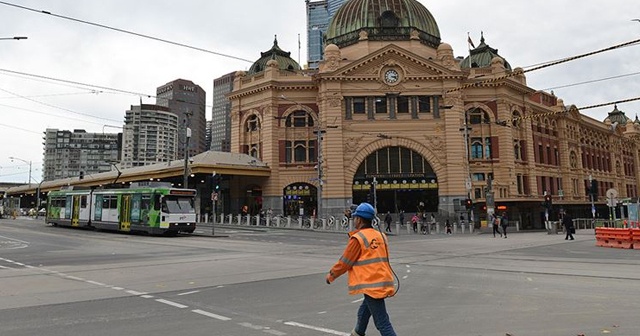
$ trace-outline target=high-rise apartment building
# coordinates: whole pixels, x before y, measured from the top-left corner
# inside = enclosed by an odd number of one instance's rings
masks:
[[[152,164],[160,162],[168,162],[177,158],[179,120],[177,115],[168,108],[163,106],[146,104],[138,106],[131,106],[130,110],[126,110],[123,136],[122,155],[121,164],[123,168],[127,168]]]
[[[314,1],[306,0],[307,8],[307,41],[308,65],[310,69],[316,69],[323,56],[324,35],[334,14],[347,0],[324,0]]]
[[[176,114],[178,118],[179,133],[178,138],[179,145],[177,155],[180,158],[184,156],[185,131],[187,127],[191,129],[191,136],[189,140],[189,156],[193,156],[208,150],[206,146],[206,92],[199,86],[188,80],[178,79],[157,88],[156,97],[156,104],[160,106],[168,107],[170,111]]]
[[[230,152],[231,130],[231,122],[230,118],[231,104],[226,95],[233,90],[233,84],[235,76],[235,72],[232,72],[214,80],[213,85],[213,101],[211,127],[211,145],[210,149],[216,151],[221,151]]]
[[[65,178],[99,173],[111,170],[112,163],[118,162],[119,158],[121,139],[121,134],[99,133],[88,133],[84,130],[78,129],[72,131],[53,129],[47,129],[44,133],[44,147],[43,180],[48,181]]]

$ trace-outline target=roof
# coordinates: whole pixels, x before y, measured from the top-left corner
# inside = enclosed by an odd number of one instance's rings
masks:
[[[437,48],[440,43],[440,35],[439,28],[434,18],[427,8],[416,0],[351,0],[343,4],[335,14],[326,33],[326,44],[335,44],[341,48],[348,45],[356,43],[365,35],[367,39],[372,40],[392,41],[418,39],[425,44]]]
[[[6,195],[30,193],[35,192],[39,189],[43,192],[55,190],[68,186],[83,186],[87,187],[147,180],[151,178],[165,178],[182,176],[184,172],[184,160],[175,160],[168,162],[163,162],[151,165],[122,169],[115,168],[108,172],[93,174],[88,174],[81,180],[77,177],[66,178],[50,181],[45,181],[40,184],[23,185],[6,189]],[[208,151],[189,158],[189,169],[193,174],[203,173],[210,174],[214,171],[221,174],[248,176],[270,176],[270,168],[264,163],[246,154],[212,151]]]
[[[509,70],[512,70],[511,65],[507,62],[505,58],[499,55],[498,50],[490,47],[485,41],[483,34],[481,36],[480,45],[476,48],[470,50],[470,56],[467,56],[460,64],[461,68],[482,68],[491,66],[492,60],[496,57],[500,57],[504,62],[504,67]]]
[[[279,48],[277,40],[275,36],[272,48],[265,52],[261,52],[261,58],[256,61],[251,67],[247,73],[247,75],[251,75],[262,72],[267,68],[267,64],[270,60],[274,60],[278,63],[278,68],[282,70],[301,70],[300,65],[294,60],[290,56],[291,52],[286,52]]]

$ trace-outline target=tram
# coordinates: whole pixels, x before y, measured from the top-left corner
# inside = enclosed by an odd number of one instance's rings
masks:
[[[196,215],[194,206],[196,191],[192,189],[180,189],[171,187],[170,184],[148,184],[133,183],[129,188],[123,189],[62,190],[49,192],[48,197],[46,222],[53,225],[90,228],[127,232],[145,232],[151,234],[162,234],[193,233],[196,227]]]

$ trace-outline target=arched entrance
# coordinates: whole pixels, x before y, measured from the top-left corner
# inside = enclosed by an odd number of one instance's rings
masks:
[[[310,216],[315,214],[315,209],[317,205],[317,188],[311,184],[305,183],[295,183],[289,185],[283,189],[283,211],[285,216]]]
[[[433,169],[423,156],[413,150],[403,147],[385,147],[369,155],[361,164],[356,172],[353,182],[353,202],[356,204],[366,201],[374,203],[374,190],[373,185],[375,177],[377,184],[375,191],[375,197],[378,212],[383,213],[387,212],[398,213],[401,209],[408,213],[413,212],[438,212],[438,186],[437,177]]]

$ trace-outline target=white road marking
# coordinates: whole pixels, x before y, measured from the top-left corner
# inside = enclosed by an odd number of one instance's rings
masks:
[[[86,282],[94,285],[101,286],[107,286],[107,285],[96,281],[88,280]]]
[[[163,299],[156,299],[157,302],[165,304],[178,308],[188,308],[188,306],[175,302]]]
[[[142,295],[139,297],[147,299],[152,298],[155,296],[149,295]]]
[[[292,321],[288,322],[283,323],[286,325],[303,328],[307,329],[321,332],[334,335],[345,336],[349,336],[352,334],[338,331],[326,328],[318,327],[304,324],[296,322]]]
[[[15,265],[24,266],[25,266],[25,264],[17,262],[14,262]]]
[[[1,266],[0,264],[0,269],[9,269],[9,267]]]
[[[120,290],[118,291],[123,290],[124,290],[124,288],[115,286],[110,287],[115,290]]]
[[[86,281],[86,279],[82,278],[69,275],[67,275],[66,278],[79,281]]]
[[[232,319],[231,318],[223,316],[205,311],[198,309],[194,310],[192,310],[192,312],[205,316],[216,319],[224,321],[228,321]]]
[[[17,239],[4,236],[0,236],[0,238],[4,238],[10,240],[20,242],[26,244],[30,244],[29,242]]]
[[[133,290],[126,290],[125,292],[130,294],[138,296],[147,294],[147,293],[135,291]]]
[[[180,296],[192,294],[200,292],[199,290],[193,290],[195,291],[186,292],[177,294],[177,296]]]
[[[265,329],[267,330],[263,330],[263,332],[274,335],[278,336],[282,336],[287,335],[287,333],[271,329]]]

